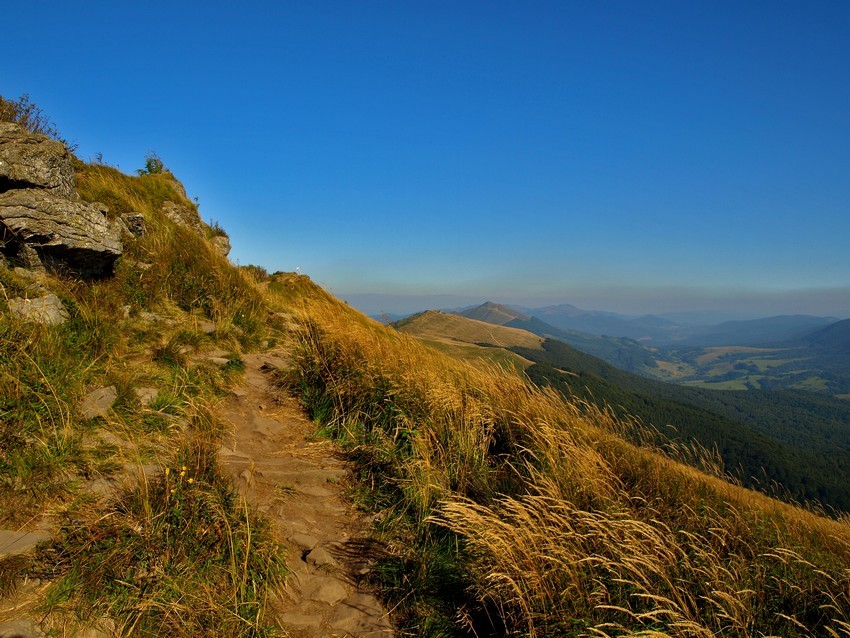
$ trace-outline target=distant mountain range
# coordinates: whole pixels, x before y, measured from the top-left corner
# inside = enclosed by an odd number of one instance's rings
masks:
[[[563,304],[538,308],[523,308],[523,312],[558,328],[579,331],[601,336],[606,335],[656,343],[672,342],[687,333],[684,327],[670,320],[651,315],[634,318],[603,311],[584,310],[570,304]]]
[[[569,304],[536,308],[520,308],[522,313],[542,320],[558,328],[581,331],[591,334],[630,338],[649,345],[688,345],[711,346],[727,345],[756,346],[796,340],[816,330],[837,322],[837,318],[802,315],[789,315],[742,321],[729,321],[713,325],[702,326],[684,325],[652,314],[634,318],[607,312],[581,309]]]
[[[718,346],[745,346],[756,347],[803,340],[809,334],[838,322],[837,318],[806,315],[786,315],[748,320],[738,320],[699,325],[689,321],[678,321],[652,314],[637,317],[604,311],[582,309],[571,304],[550,305],[536,308],[499,304],[488,301],[480,305],[442,310],[499,325],[503,325],[516,320],[525,321],[535,318],[554,328],[582,333],[588,335],[630,339],[652,347],[693,346],[711,347]],[[410,315],[382,314],[372,316],[379,320],[393,322]]]
[[[691,335],[676,341],[676,345],[694,345],[706,347],[715,346],[758,346],[800,341],[812,333],[836,323],[838,319],[803,315],[786,315],[746,321],[731,321],[712,326],[694,329]]]
[[[584,311],[568,304],[537,309],[512,307],[490,302],[456,312],[461,316],[493,324],[522,329],[541,337],[555,339],[601,359],[623,370],[659,380],[706,388],[728,390],[765,389],[799,389],[850,399],[850,320],[838,321],[833,318],[802,315],[779,316],[747,321],[731,321],[704,327],[682,326],[666,319],[650,315],[634,318],[593,311]],[[594,321],[598,322],[594,333],[564,326],[590,326]],[[600,325],[619,329],[616,335],[601,334]],[[641,341],[621,334],[635,334],[640,327],[644,335]],[[666,342],[652,345],[652,339]],[[647,336],[655,329],[654,337]]]
[[[480,306],[456,313],[468,318],[520,329],[545,338],[553,338],[573,346],[579,350],[600,358],[624,370],[648,376],[656,376],[657,364],[655,356],[651,351],[635,340],[621,337],[603,336],[571,329],[562,329],[552,325],[538,317],[526,314],[514,308],[490,302],[486,302]]]
[[[761,467],[769,480],[777,480],[796,498],[818,499],[846,511],[850,510],[850,402],[808,392],[754,390],[746,392],[721,391],[664,382],[627,372],[562,341],[552,334],[570,334],[513,308],[488,303],[455,314],[429,311],[409,317],[393,326],[462,359],[521,367],[532,381],[625,415],[630,414],[659,428],[659,437],[695,441],[720,453],[728,469],[740,471],[740,478],[748,486],[759,486]],[[800,348],[834,348],[836,344],[848,344],[849,320],[808,334],[811,344]],[[709,360],[705,366],[723,366],[728,348],[694,349]],[[586,341],[597,339],[597,349],[616,343],[615,339],[584,334]],[[745,356],[765,356],[759,348],[730,348],[733,354],[743,349]],[[624,339],[624,353],[635,347],[652,352],[634,341]],[[767,355],[788,356],[778,349],[767,349]]]

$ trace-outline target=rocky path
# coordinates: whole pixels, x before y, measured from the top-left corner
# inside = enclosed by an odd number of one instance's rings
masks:
[[[244,383],[221,406],[220,414],[230,428],[219,454],[225,470],[232,473],[240,489],[250,502],[269,515],[282,539],[289,547],[288,563],[291,570],[284,598],[273,612],[282,625],[293,638],[336,637],[391,637],[393,633],[385,610],[376,598],[358,584],[358,580],[368,569],[364,540],[358,534],[364,523],[342,498],[340,480],[345,474],[344,462],[335,457],[331,442],[311,440],[309,436],[314,428],[294,399],[276,395],[267,374],[274,368],[286,368],[289,363],[284,352],[244,355],[245,371]]]

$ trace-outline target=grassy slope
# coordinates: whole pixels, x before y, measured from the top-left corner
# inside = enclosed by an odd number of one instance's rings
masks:
[[[513,347],[540,348],[543,339],[526,331],[497,325],[464,317],[460,315],[443,313],[438,311],[427,311],[394,323],[394,327],[404,332],[423,338],[434,340],[459,341],[471,344],[486,344],[506,348]]]
[[[13,596],[24,573],[51,584],[19,593],[21,605],[34,606],[47,625],[64,634],[83,618],[117,635],[232,636],[263,635],[270,631],[264,620],[265,601],[283,572],[280,554],[263,518],[240,504],[231,482],[220,473],[215,456],[222,429],[215,416],[215,403],[238,378],[238,355],[271,333],[260,292],[248,275],[217,254],[201,234],[167,220],[160,210],[166,199],[191,208],[179,184],[169,173],[130,177],[110,168],[77,163],[79,191],[84,199],[106,201],[113,215],[135,210],[145,215],[148,233],[140,239],[125,238],[125,255],[117,264],[114,277],[94,282],[70,280],[56,273],[43,276],[42,284],[63,298],[71,320],[57,327],[26,324],[0,312],[0,524],[25,529],[45,518],[55,528],[54,538],[32,558],[0,561],[0,593]],[[89,388],[114,385],[119,396],[106,417],[85,419],[79,405]],[[24,294],[30,282],[11,270],[0,269],[3,292],[9,297]],[[232,363],[222,367],[191,357],[210,348],[228,351]],[[116,493],[100,500],[90,487],[117,477]],[[142,405],[134,389],[154,386],[159,392],[151,405]],[[171,470],[154,478],[137,477],[139,468],[150,465]],[[200,330],[201,322],[213,322],[216,331]]]
[[[543,339],[522,330],[495,325],[453,314],[449,314],[436,311],[427,311],[391,324],[397,329],[414,336],[454,357],[479,365],[499,365],[521,370],[532,364],[529,360],[506,349],[512,347],[540,348]]]
[[[847,427],[850,408],[837,400],[804,393],[718,393],[712,390],[691,389],[650,380],[624,371],[557,341],[546,341],[541,349],[538,337],[513,328],[500,342],[535,364],[522,366],[535,382],[552,386],[568,395],[573,395],[601,406],[611,405],[620,416],[633,415],[654,426],[668,438],[693,442],[718,452],[725,466],[747,485],[802,501],[816,501],[847,512],[850,508],[850,432]],[[414,335],[456,357],[469,360],[476,356],[493,361],[501,351],[497,348],[469,353],[457,341],[475,343],[483,340],[488,329],[495,331],[507,328],[437,312],[427,312],[395,324],[400,330]],[[535,342],[531,348],[519,345],[521,334]]]
[[[463,311],[459,314],[467,318],[496,325],[504,325],[517,319],[527,319],[527,316],[509,307],[488,302],[477,307]]]
[[[744,393],[689,388],[650,380],[625,372],[555,341],[547,341],[543,351],[518,349],[517,352],[541,364],[573,371],[583,375],[580,380],[547,373],[545,367],[528,369],[533,378],[568,386],[571,392],[623,408],[662,428],[671,423],[683,436],[692,436],[711,448],[713,440],[729,448],[728,465],[735,468],[744,458],[745,478],[758,475],[759,466],[768,467],[770,477],[780,481],[798,498],[817,499],[845,510],[850,506],[850,480],[848,455],[850,451],[850,407],[840,400],[808,393],[788,391],[774,392],[752,391]],[[705,419],[695,414],[695,410],[705,412]],[[768,436],[772,441],[758,443]],[[812,473],[820,474],[814,481]]]
[[[475,370],[369,320],[329,298],[304,290],[302,349],[296,374],[287,380],[322,427],[346,447],[360,477],[363,499],[376,509],[389,554],[378,574],[401,623],[414,634],[630,635],[641,631],[673,636],[850,635],[847,563],[850,557],[850,529],[845,522],[831,521],[733,485],[626,442],[622,435],[629,425],[588,405],[574,405],[553,392],[535,389],[506,372]]]

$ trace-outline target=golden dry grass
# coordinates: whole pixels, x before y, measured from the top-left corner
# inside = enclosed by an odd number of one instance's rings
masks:
[[[428,311],[405,320],[397,325],[400,331],[425,339],[453,342],[459,341],[470,344],[485,343],[504,348],[517,347],[540,349],[543,342],[543,338],[521,329],[495,325],[457,315],[434,311]]]
[[[494,365],[519,371],[524,370],[533,364],[530,360],[503,349],[454,342],[434,341],[427,339],[420,339],[421,342],[444,353],[453,358],[464,361],[474,366],[488,369]]]
[[[427,539],[433,526],[448,529],[458,537],[455,568],[468,575],[467,591],[485,611],[495,609],[510,633],[533,636],[591,635],[726,636],[801,635],[850,636],[850,525],[775,501],[683,464],[655,450],[631,445],[621,434],[634,427],[592,407],[569,403],[555,393],[531,387],[520,377],[501,370],[477,370],[369,320],[328,298],[306,293],[299,311],[304,323],[299,379],[308,407],[324,406],[317,416],[372,463],[378,455],[387,482],[395,485],[407,516],[420,527],[414,538]],[[403,554],[404,541],[389,545]],[[468,622],[473,610],[457,612]]]

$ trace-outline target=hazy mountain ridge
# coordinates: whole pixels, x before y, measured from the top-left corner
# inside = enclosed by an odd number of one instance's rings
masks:
[[[724,322],[715,326],[687,328],[691,336],[676,343],[654,346],[626,337],[602,336],[576,330],[558,328],[539,318],[533,308],[517,308],[487,302],[479,306],[460,311],[460,315],[520,328],[544,337],[551,337],[604,360],[621,369],[654,379],[721,390],[803,390],[850,399],[850,357],[844,355],[848,324],[831,318],[802,315],[779,316],[753,320]],[[673,324],[678,331],[685,328],[652,314],[630,319],[614,318],[621,325],[631,322],[647,326],[658,325],[667,331]],[[568,304],[548,308],[580,315],[585,322],[595,319],[610,321],[610,315],[582,311]],[[707,342],[723,345],[700,345],[701,333]],[[821,337],[810,336],[825,330]],[[831,332],[830,325],[839,324]]]
[[[511,320],[535,317],[555,328],[598,336],[606,336],[632,339],[651,347],[665,347],[759,346],[801,340],[809,333],[841,321],[834,317],[801,314],[793,315],[778,315],[752,319],[739,319],[718,321],[709,313],[672,313],[670,318],[664,313],[633,316],[609,311],[583,309],[568,303],[535,307],[487,301],[483,303],[452,307],[436,305],[430,307],[501,325]],[[373,312],[369,315],[380,321],[396,321],[428,309],[427,306],[411,312]],[[356,300],[371,297],[360,294]]]
[[[531,317],[511,307],[488,301],[478,306],[467,310],[456,312],[461,316],[498,325],[505,325],[517,320],[524,321],[531,319]]]
[[[396,323],[395,327],[434,345],[452,344],[450,348],[440,348],[457,357],[470,360],[468,348],[476,348],[477,359],[499,363],[507,361],[502,353],[505,348],[522,357],[526,374],[536,383],[551,386],[571,397],[577,396],[601,407],[609,406],[621,416],[633,415],[654,426],[666,437],[698,442],[709,449],[717,449],[729,470],[739,472],[744,485],[765,488],[765,470],[768,484],[776,480],[797,499],[818,499],[835,507],[850,509],[850,403],[807,392],[731,392],[688,387],[655,380],[626,371],[560,340],[551,333],[564,333],[535,318],[515,319],[502,326],[490,325],[461,315],[429,311]],[[503,320],[511,314],[492,304],[484,308],[469,309],[468,314],[496,317]],[[525,340],[531,340],[531,347],[522,346],[521,325],[544,331],[545,340],[532,337],[534,330],[525,332]],[[505,332],[511,340],[490,338],[488,330]],[[435,334],[441,343],[435,343]]]
[[[839,321],[835,318],[804,315],[781,315],[761,319],[726,322],[696,330],[689,336],[675,343],[676,346],[692,345],[705,347],[714,346],[758,346],[793,343],[804,339],[808,335]]]
[[[491,302],[487,302],[480,306],[457,313],[467,318],[493,322],[506,326],[521,329],[544,338],[554,338],[569,344],[583,351],[598,357],[626,370],[652,376],[657,367],[655,359],[650,352],[639,343],[629,339],[594,335],[574,330],[563,330],[549,324],[537,317],[527,315],[515,309]]]
[[[809,333],[801,339],[812,347],[831,349],[838,352],[846,352],[850,351],[850,319],[839,321],[819,330]]]
[[[782,315],[746,320],[734,320],[713,324],[697,325],[680,323],[652,314],[635,317],[610,312],[594,310],[585,310],[569,304],[535,308],[520,307],[521,312],[540,319],[558,328],[580,331],[595,335],[604,335],[629,338],[653,345],[670,347],[683,345],[692,346],[755,346],[796,341],[810,333],[839,321],[837,318],[808,315]]]
[[[522,308],[524,312],[558,328],[583,332],[594,335],[620,337],[656,343],[674,340],[683,333],[684,328],[672,321],[653,315],[646,315],[638,317],[631,317],[611,312],[592,310],[584,310],[571,304],[562,304],[537,308]]]

